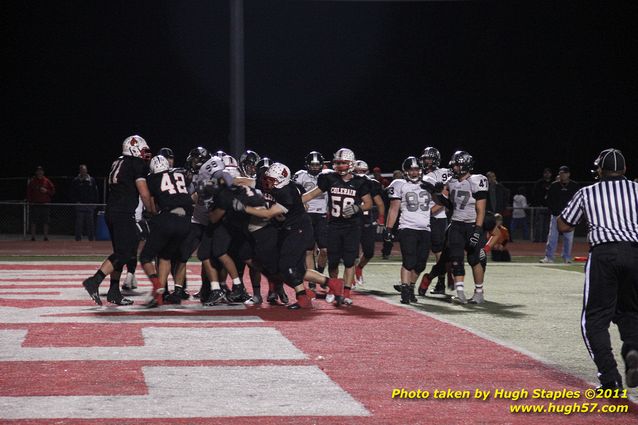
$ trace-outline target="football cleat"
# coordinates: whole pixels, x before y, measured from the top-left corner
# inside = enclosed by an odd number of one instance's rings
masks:
[[[90,277],[83,281],[83,285],[85,289],[91,298],[96,304],[101,306],[102,302],[99,295],[99,284],[94,277]]]
[[[418,293],[421,296],[425,296],[429,287],[431,283],[431,278],[430,280],[429,274],[425,273],[422,278],[419,286]]]
[[[177,304],[177,305],[181,304],[182,299],[179,293],[176,290],[171,293],[167,294],[163,299],[165,304]]]
[[[277,298],[277,293],[273,291],[269,291],[268,295],[267,296],[267,302],[272,305],[278,305]]]
[[[445,296],[446,294],[445,286],[446,285],[442,284],[441,285],[437,284],[434,288],[430,290],[429,295],[432,296],[438,297]]]
[[[124,283],[122,286],[122,290],[127,291],[131,291],[138,288],[138,283],[135,274],[133,273],[128,272],[125,279]]]
[[[188,293],[184,287],[181,287],[177,286],[175,290],[182,300],[187,300],[190,298],[190,294]]]
[[[329,294],[326,294],[325,299],[326,302],[331,304],[332,303],[335,301],[335,295],[331,293],[327,293]]]
[[[357,266],[355,268],[355,285],[360,286],[364,284],[364,281],[362,273],[362,268],[361,268]]]
[[[224,291],[219,289],[214,289],[216,290],[212,290],[210,295],[207,301],[203,304],[206,306],[213,306],[224,303],[228,302],[225,295]]]
[[[263,299],[261,295],[259,294],[253,294],[250,299],[245,301],[244,304],[247,305],[259,305],[263,303]]]
[[[473,295],[468,301],[469,304],[480,304],[484,303],[484,296],[483,292],[477,292],[475,291]]]
[[[401,293],[402,291],[402,285],[400,284],[397,284],[393,285],[393,287],[397,292]]]
[[[232,290],[227,297],[229,302],[245,302],[251,298],[247,292],[243,284],[238,285],[234,285]]]
[[[412,291],[408,284],[402,284],[401,287],[401,293],[400,302],[403,304],[410,304]]]
[[[291,310],[308,309],[312,308],[312,295],[311,295],[306,292],[306,293],[301,294],[297,294],[297,302],[294,303],[288,306],[286,307]]]
[[[164,292],[164,288],[159,288],[159,289],[151,291],[151,296],[149,300],[145,303],[144,302],[143,307],[148,308],[155,308],[160,306],[164,304],[163,298]]]
[[[457,294],[456,296],[452,296],[451,301],[455,304],[464,305],[468,302],[465,295],[464,291],[460,290],[456,290]]]
[[[344,297],[341,302],[341,303],[337,300],[336,306],[337,304],[337,306],[341,304],[351,306],[349,305],[353,305],[353,301],[352,299],[348,297]]]
[[[110,303],[117,305],[130,305],[134,303],[133,300],[124,297],[119,290],[117,291],[109,291],[107,294],[107,301]]]
[[[283,286],[276,289],[276,293],[279,298],[279,299],[283,304],[287,304],[289,303],[289,299],[283,287]]]

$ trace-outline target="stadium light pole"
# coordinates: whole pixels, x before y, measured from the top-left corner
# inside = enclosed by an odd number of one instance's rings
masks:
[[[244,87],[244,39],[243,0],[229,0],[230,4],[230,152],[236,159],[245,149],[245,110]]]

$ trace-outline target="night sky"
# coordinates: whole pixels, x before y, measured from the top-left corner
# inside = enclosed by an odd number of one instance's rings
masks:
[[[288,164],[293,170],[301,167],[307,151],[318,150],[328,157],[341,146],[352,148],[359,157],[390,172],[408,155],[418,155],[425,146],[438,146],[446,163],[455,149],[464,148],[475,156],[478,172],[495,169],[500,180],[535,180],[544,166],[570,165],[574,179],[588,180],[591,163],[598,151],[611,145],[625,151],[630,168],[638,158],[638,2],[527,2],[306,2],[245,0],[246,147]],[[50,175],[75,175],[78,163],[87,163],[91,174],[102,177],[119,152],[122,140],[133,132],[142,135],[153,149],[172,147],[181,163],[190,149],[200,144],[213,150],[229,148],[229,9],[227,1],[37,1],[3,2],[4,76],[3,151],[1,177],[28,175],[41,163]],[[627,173],[634,178],[638,167]]]

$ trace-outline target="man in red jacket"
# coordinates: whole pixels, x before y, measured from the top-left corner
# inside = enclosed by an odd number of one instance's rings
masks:
[[[45,176],[43,167],[37,166],[34,177],[29,182],[27,188],[27,200],[30,205],[30,220],[31,240],[35,242],[36,228],[37,224],[43,224],[44,241],[48,241],[49,224],[49,205],[55,192],[55,185]]]

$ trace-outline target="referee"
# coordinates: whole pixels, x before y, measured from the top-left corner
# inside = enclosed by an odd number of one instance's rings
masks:
[[[588,224],[588,241],[591,247],[585,271],[584,299],[581,320],[581,328],[585,344],[597,367],[602,389],[622,389],[622,379],[613,355],[608,328],[612,321],[617,324],[623,344],[621,353],[625,363],[626,373],[626,384],[629,388],[638,386],[638,184],[625,179],[625,158],[618,149],[607,149],[602,151],[594,163],[596,175],[599,181],[578,191],[562,212],[558,220],[558,227],[561,232],[571,231],[584,215]]]

